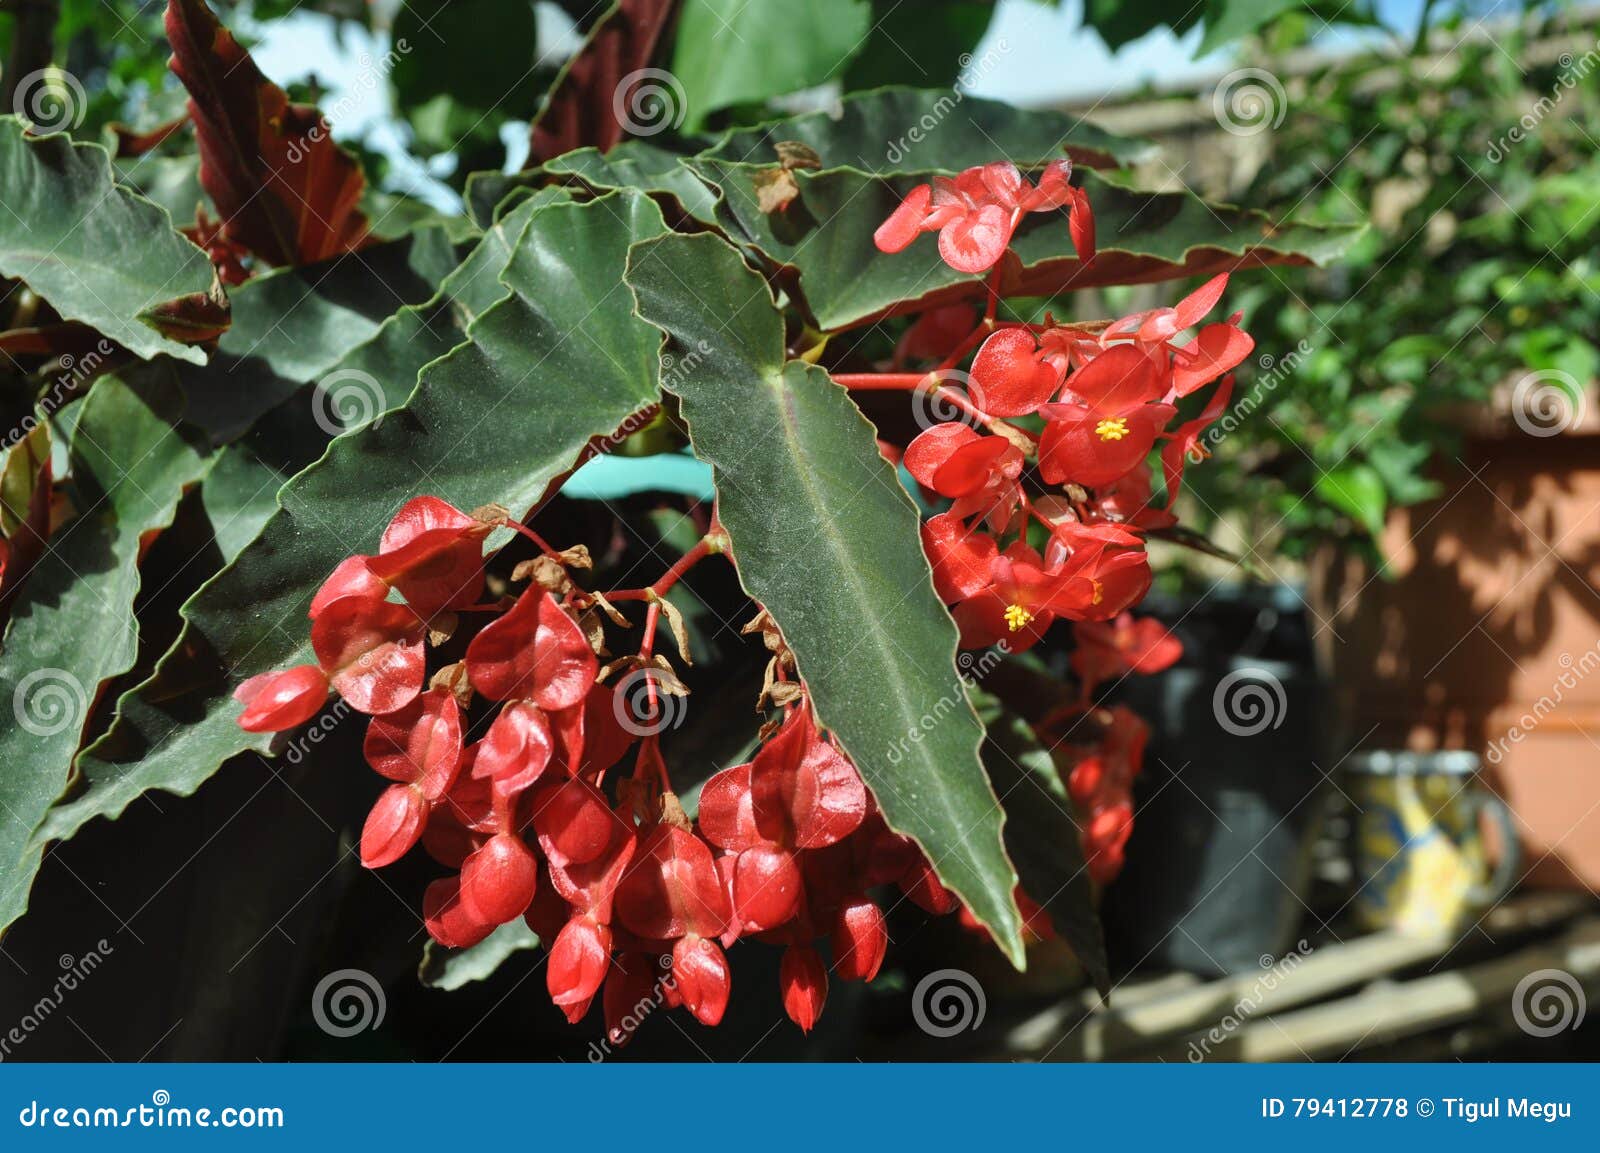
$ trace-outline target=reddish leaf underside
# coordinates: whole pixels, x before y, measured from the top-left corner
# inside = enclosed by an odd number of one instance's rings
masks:
[[[284,90],[266,78],[228,30],[222,26],[202,0],[169,0],[165,21],[173,52],[169,65],[191,95],[187,106],[194,123],[201,161],[200,182],[222,216],[224,234],[270,265],[309,264],[362,246],[367,241],[368,223],[358,206],[366,181],[356,159],[333,142],[326,123],[314,107],[289,103]]]
[[[623,78],[648,65],[672,12],[673,0],[619,0],[594,26],[583,46],[558,77],[532,127],[529,167],[579,147],[594,146],[605,152],[620,141],[625,133],[616,111],[619,101],[626,101],[628,93],[619,89]]]

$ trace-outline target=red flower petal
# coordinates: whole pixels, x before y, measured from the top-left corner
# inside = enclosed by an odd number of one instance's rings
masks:
[[[936,593],[947,603],[958,601],[974,595],[989,584],[990,564],[999,551],[993,537],[981,531],[967,528],[959,518],[945,513],[929,518],[921,527],[923,547],[931,565]]]
[[[461,874],[461,896],[468,913],[478,921],[494,925],[505,924],[522,915],[532,903],[536,890],[538,874],[538,861],[521,837],[510,834],[500,834],[491,838],[464,862]]]
[[[472,687],[490,700],[528,699],[548,710],[564,709],[580,703],[594,682],[599,666],[584,634],[550,594],[541,588],[531,588],[521,596],[512,609],[483,629],[469,645],[465,659]]]
[[[363,596],[382,600],[387,596],[388,586],[370,570],[367,563],[370,558],[363,556],[352,556],[340,563],[314,596],[308,611],[308,617],[314,621],[325,607],[334,600],[344,596]]]
[[[1187,396],[1240,364],[1254,348],[1254,340],[1235,325],[1221,323],[1204,326],[1191,343],[1175,351],[1174,357],[1173,388],[1178,397]]]
[[[424,670],[423,623],[410,608],[373,598],[352,596],[339,598],[326,605],[312,625],[311,636],[314,651],[333,688],[356,710],[373,714],[392,712],[411,702],[421,692]]]
[[[1020,464],[1020,454],[1007,438],[994,435],[980,437],[976,440],[958,447],[934,473],[932,489],[943,496],[953,498],[967,497],[983,491],[1005,466],[1007,454],[1017,456]]]
[[[423,909],[426,930],[433,939],[446,947],[463,948],[476,944],[490,934],[495,927],[475,921],[466,910],[460,898],[459,878],[453,876],[432,881],[424,892]]]
[[[1093,259],[1097,251],[1095,222],[1088,195],[1080,188],[1074,187],[1069,190],[1070,207],[1068,224],[1070,237],[1079,260],[1086,264]]]
[[[702,788],[698,813],[699,827],[703,836],[712,844],[729,851],[738,852],[766,841],[755,824],[751,791],[751,765],[745,764],[731,767],[712,776]]]
[[[715,942],[695,935],[686,935],[674,944],[672,954],[672,976],[683,1005],[705,1026],[714,1026],[720,1023],[727,1006],[731,985],[731,974],[726,956]]]
[[[1049,400],[1062,381],[1055,368],[1040,358],[1037,341],[1029,329],[1007,328],[996,332],[983,343],[974,359],[971,372],[973,400],[985,411],[996,416],[1016,416],[1030,413]]]
[[[710,851],[704,842],[683,829],[664,824],[656,826],[643,836],[633,861],[616,889],[616,916],[626,928],[640,936],[656,940],[670,940],[691,931],[710,938],[722,934],[732,912]]]
[[[1126,343],[1115,345],[1096,356],[1067,379],[1066,387],[1096,414],[1114,415],[1131,406],[1162,399],[1169,385],[1169,371],[1165,354],[1136,344]],[[1053,414],[1046,409],[1046,418]]]
[[[618,887],[636,851],[637,838],[633,829],[613,813],[612,834],[605,851],[591,861],[561,865],[551,862],[548,867],[552,885],[568,903],[604,921],[611,920],[613,901]]]
[[[1013,229],[1011,212],[997,204],[987,204],[944,225],[940,230],[938,245],[941,256],[949,266],[959,272],[976,273],[988,270],[1000,259],[1010,241]]]
[[[430,801],[440,799],[453,783],[460,764],[463,750],[460,711],[455,699],[447,689],[439,688],[424,693],[396,712],[376,717],[370,722],[363,744],[363,756],[374,770],[394,781],[418,785],[424,797]]]
[[[923,221],[927,214],[931,197],[931,188],[924,183],[913,189],[895,210],[874,232],[874,243],[879,250],[886,253],[897,253],[909,246],[923,230]]]
[[[480,742],[472,769],[473,776],[480,779],[490,779],[503,795],[510,796],[521,792],[539,778],[551,760],[554,746],[550,725],[542,709],[525,701],[513,701],[502,709]]]
[[[762,844],[740,852],[734,863],[732,893],[735,913],[744,931],[755,932],[774,928],[792,919],[798,910],[802,891],[802,878],[793,853],[770,844]]]
[[[1051,162],[1044,170],[1035,189],[1023,196],[1020,205],[1030,212],[1061,208],[1071,203],[1073,191],[1069,183],[1073,165],[1069,158]]]
[[[819,1018],[826,1000],[828,983],[826,970],[819,954],[811,946],[791,946],[785,951],[780,964],[780,987],[785,1010],[791,1020],[805,1032],[809,1032]]]
[[[979,439],[979,434],[969,426],[958,422],[946,422],[925,430],[909,443],[902,462],[907,470],[920,484],[932,489],[934,475],[956,449]]]
[[[1226,288],[1229,278],[1229,273],[1220,273],[1179,301],[1173,310],[1177,323],[1177,331],[1191,327],[1202,319],[1216,306]]]
[[[234,698],[247,706],[237,719],[243,730],[254,732],[277,732],[296,727],[316,715],[326,701],[329,690],[328,678],[318,666],[307,664],[284,671],[264,673],[243,682],[234,692]]]
[[[610,928],[585,915],[568,920],[551,946],[547,966],[547,986],[554,1003],[561,1006],[587,1005],[606,978],[610,963],[612,936]]]
[[[383,867],[397,860],[416,844],[421,835],[428,816],[428,804],[419,789],[411,785],[395,784],[381,794],[365,821],[360,840],[360,854],[362,862],[368,869]]]
[[[887,950],[888,936],[884,915],[877,905],[866,896],[857,896],[840,907],[830,939],[836,972],[845,980],[871,981],[879,971]]]
[[[481,529],[486,533],[489,528],[441,499],[433,496],[420,496],[407,501],[393,517],[383,533],[380,543],[380,554],[387,554],[399,550],[424,533],[442,529],[459,531]]]
[[[817,849],[838,842],[860,825],[867,807],[865,786],[855,768],[831,743],[817,738],[808,717],[803,717],[812,737],[800,760],[787,772],[752,772],[753,810],[757,825],[765,831],[784,825],[791,831],[793,847],[804,849]]]
[[[552,862],[563,866],[590,862],[599,857],[610,845],[617,819],[608,805],[605,796],[585,780],[569,779],[542,789],[537,796],[533,821],[542,848]]]

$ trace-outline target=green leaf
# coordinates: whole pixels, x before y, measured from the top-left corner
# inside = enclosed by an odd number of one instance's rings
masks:
[[[149,374],[154,385],[137,389],[110,375],[97,380],[84,400],[70,444],[79,517],[58,531],[18,597],[0,655],[0,697],[15,714],[0,730],[0,839],[0,928],[21,912],[43,848],[31,842],[32,832],[67,785],[69,771],[102,684],[133,667],[138,643],[132,605],[141,585],[138,563],[142,535],[169,526],[184,488],[203,475],[208,463],[174,432],[172,423],[183,404],[167,372]]]
[[[671,70],[685,93],[689,131],[695,131],[712,112],[739,104],[762,103],[770,98],[839,78],[846,64],[862,49],[871,28],[872,12],[865,0],[805,0],[804,4],[770,0],[684,0],[679,15]]]
[[[916,510],[877,448],[874,429],[822,369],[784,358],[784,321],[760,276],[744,266],[734,248],[714,235],[664,237],[635,247],[626,274],[642,315],[667,333],[666,350],[677,359],[662,384],[679,398],[696,455],[711,464],[724,522],[744,589],[772,613],[793,651],[821,723],[835,734],[873,790],[889,825],[921,843],[945,884],[958,894],[1019,967],[1023,962],[1019,917],[1012,894],[1017,879],[1001,843],[1002,814],[977,757],[983,732],[955,669],[956,628],[932,589],[929,566],[921,550]]]
[[[419,980],[427,987],[450,991],[470,983],[487,979],[510,955],[539,947],[539,938],[522,918],[518,917],[498,928],[481,942],[463,949],[446,949],[433,940],[426,942],[418,971]]]
[[[940,0],[936,3],[908,4],[900,0],[874,0],[873,26],[867,44],[846,71],[845,88],[857,90],[892,84],[902,84],[943,89],[962,82],[963,78],[980,73],[982,63],[971,56],[989,26],[996,7],[985,0]]]
[[[140,794],[153,788],[188,795],[232,756],[269,749],[272,738],[239,730],[231,690],[251,675],[312,660],[305,612],[314,591],[344,556],[375,549],[383,527],[402,502],[419,493],[434,494],[465,509],[496,502],[521,512],[533,507],[595,437],[610,435],[634,415],[658,402],[658,332],[635,316],[621,278],[629,243],[665,231],[655,203],[640,194],[617,194],[585,204],[550,202],[533,214],[501,278],[512,293],[476,317],[461,345],[425,366],[407,403],[372,424],[333,440],[324,456],[279,493],[280,508],[257,540],[188,601],[183,635],[149,680],[119,700],[120,722],[80,758],[81,791],[55,808],[35,835],[34,846],[69,836],[94,816],[117,816]],[[0,925],[21,914],[20,900],[0,905]]]
[[[1084,167],[1113,167],[1134,163],[1152,153],[1149,142],[1117,136],[1062,112],[1021,110],[1004,103],[968,96],[961,89],[889,87],[844,98],[838,117],[825,112],[809,113],[727,133],[704,155],[723,161],[771,164],[779,160],[774,145],[788,140],[803,143],[817,151],[825,168],[851,167],[878,176],[942,171],[955,172],[1003,158],[1025,168],[1037,168],[1065,154]]]
[[[989,731],[982,752],[987,773],[1006,813],[1005,845],[1016,867],[1023,890],[1046,909],[1057,933],[1069,946],[1102,993],[1110,990],[1110,974],[1102,929],[1093,904],[1090,883],[1081,848],[1081,832],[1073,806],[1051,758],[1024,719],[1001,708],[996,702],[974,691],[974,702]]]
[[[167,214],[147,199],[115,183],[107,150],[95,144],[76,144],[62,134],[29,139],[15,116],[0,117],[0,188],[5,189],[5,211],[0,212],[0,276],[21,280],[67,319],[84,322],[144,359],[163,353],[199,364],[206,360],[202,350],[163,335],[157,314],[191,297],[202,297],[214,287],[214,273],[205,253],[175,231]],[[219,324],[226,325],[226,305],[207,302],[208,311]]]
[[[1375,539],[1382,533],[1386,508],[1386,490],[1381,477],[1372,466],[1362,463],[1350,463],[1320,474],[1315,484],[1315,492],[1329,504],[1352,517]]]
[[[469,207],[475,218],[488,224],[506,210],[506,197],[518,188],[539,188],[553,180],[580,185],[597,193],[615,189],[634,188],[659,196],[670,196],[690,215],[708,222],[714,222],[718,193],[688,166],[681,156],[638,140],[625,140],[604,154],[594,148],[582,148],[564,154],[539,167],[514,174],[478,173],[469,178],[467,189]]]
[[[801,196],[782,213],[762,214],[755,193],[756,166],[697,159],[695,165],[722,188],[730,230],[779,265],[799,272],[799,289],[819,327],[827,331],[851,327],[885,316],[983,296],[986,277],[959,273],[941,261],[933,236],[922,238],[900,254],[879,253],[872,234],[917,181],[902,176],[892,184],[849,169],[797,172]],[[1144,192],[1128,188],[1121,176],[1087,169],[1082,178],[1096,216],[1100,250],[1088,266],[1077,260],[1063,213],[1041,213],[1025,216],[1012,245],[1023,266],[1019,279],[1005,283],[1007,295],[1043,297],[1086,288],[1212,275],[1225,270],[1271,264],[1321,264],[1336,257],[1361,231],[1359,227],[1276,223],[1261,213],[1207,203],[1190,192]]]

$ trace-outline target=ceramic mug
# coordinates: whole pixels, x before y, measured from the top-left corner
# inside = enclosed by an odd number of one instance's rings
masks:
[[[1359,887],[1352,902],[1356,918],[1368,929],[1392,929],[1413,934],[1446,934],[1469,923],[1506,894],[1515,882],[1519,855],[1517,835],[1508,807],[1478,780],[1480,757],[1465,751],[1422,753],[1374,751],[1351,755],[1346,770],[1346,788],[1355,805],[1355,882]],[[1491,870],[1483,832],[1486,819],[1497,827],[1500,858]]]

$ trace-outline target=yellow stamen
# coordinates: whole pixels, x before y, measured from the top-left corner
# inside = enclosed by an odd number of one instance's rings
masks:
[[[1011,632],[1019,631],[1034,619],[1034,614],[1019,604],[1012,604],[1005,608],[1004,617]]]
[[[1123,417],[1102,419],[1096,426],[1095,433],[1102,441],[1113,441],[1122,439],[1128,435],[1127,419]]]
[[[1103,584],[1099,581],[1093,581],[1092,605],[1099,605],[1103,599]]]

